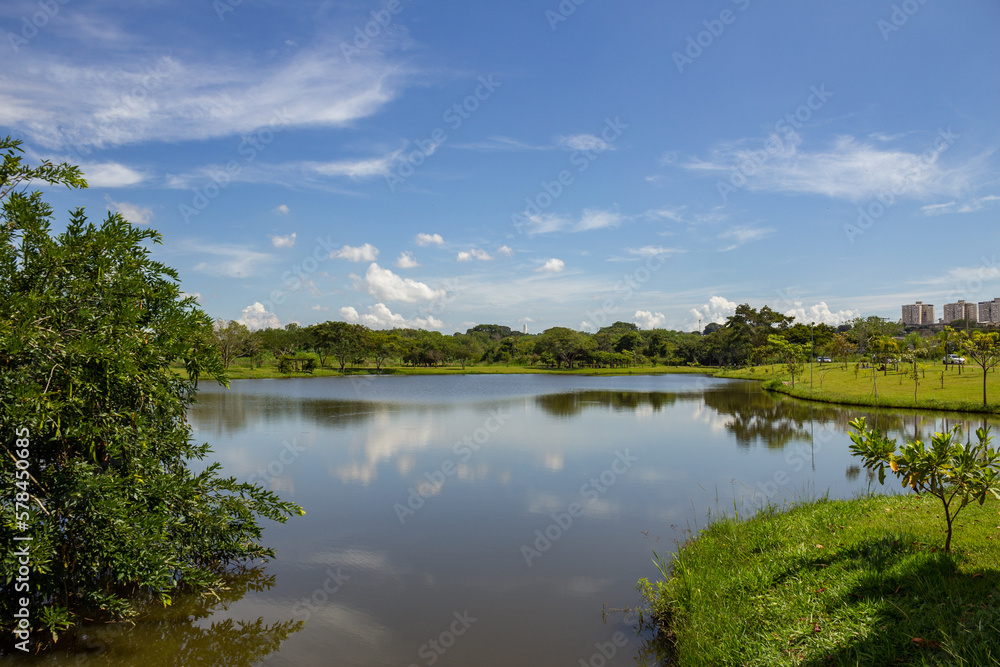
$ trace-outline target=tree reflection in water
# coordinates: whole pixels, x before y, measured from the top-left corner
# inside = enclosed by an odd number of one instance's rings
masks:
[[[276,581],[273,575],[265,575],[262,567],[253,567],[234,572],[227,578],[225,587],[217,591],[218,597],[193,595],[175,596],[171,605],[165,608],[154,602],[149,603],[148,612],[135,619],[135,623],[113,624],[85,623],[63,637],[54,649],[18,664],[46,665],[89,664],[155,667],[204,664],[228,667],[249,666],[259,662],[277,651],[284,640],[304,627],[304,621],[291,620],[268,623],[262,617],[252,621],[237,620],[230,618],[206,621],[212,615],[226,610],[250,592],[259,592],[272,587]]]

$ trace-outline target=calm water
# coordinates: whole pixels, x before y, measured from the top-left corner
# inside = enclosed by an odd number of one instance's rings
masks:
[[[570,377],[512,376],[319,378],[299,380],[236,381],[229,390],[205,384],[190,416],[197,440],[210,442],[226,473],[257,482],[306,508],[307,516],[267,526],[264,541],[277,549],[279,559],[237,581],[222,602],[186,600],[127,631],[113,625],[89,630],[80,640],[92,653],[47,657],[52,664],[227,664],[387,666],[434,665],[628,665],[645,664],[643,642],[624,615],[602,610],[636,604],[635,581],[656,575],[651,553],[669,554],[687,530],[703,526],[708,514],[819,494],[845,498],[866,489],[870,481],[848,453],[847,421],[864,414],[897,437],[923,437],[962,421],[962,417],[898,412],[881,413],[806,404],[761,393],[757,384],[692,376]]]

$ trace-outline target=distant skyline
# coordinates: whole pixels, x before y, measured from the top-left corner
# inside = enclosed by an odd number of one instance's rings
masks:
[[[80,163],[92,187],[82,192],[46,188],[60,230],[70,209],[85,204],[93,221],[113,211],[164,234],[153,255],[179,271],[183,286],[212,316],[259,327],[342,319],[378,328],[419,327],[450,333],[488,322],[538,332],[556,325],[591,331],[617,320],[684,331],[723,320],[742,302],[794,315],[802,322],[840,323],[862,314],[898,319],[903,304],[989,301],[1000,295],[998,155],[1000,137],[999,4],[980,0],[957,4],[918,0],[826,4],[738,0],[692,3],[513,0],[503,4],[395,0],[285,3],[269,0],[90,2],[8,0],[0,6],[0,132],[24,139],[29,159]]]

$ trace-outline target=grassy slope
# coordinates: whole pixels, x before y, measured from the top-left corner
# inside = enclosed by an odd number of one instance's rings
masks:
[[[878,405],[887,407],[941,409],[983,412],[982,391],[982,370],[976,366],[966,366],[959,375],[959,368],[936,363],[919,365],[921,372],[915,401],[911,367],[900,366],[900,372],[876,373],[878,389]],[[849,363],[845,370],[841,364],[815,364],[813,370],[813,385],[810,389],[808,364],[802,374],[796,378],[796,386],[784,385],[778,391],[793,396],[834,403],[876,406],[871,369],[860,369],[856,375],[854,365]],[[787,383],[791,380],[783,365],[755,367],[752,372],[745,369],[717,372],[716,376],[764,380],[775,378]],[[987,375],[988,412],[1000,412],[1000,373],[991,371]]]
[[[808,503],[786,512],[769,509],[746,521],[722,518],[680,549],[672,565],[672,578],[659,584],[653,608],[665,613],[668,627],[675,633],[681,665],[1000,665],[1000,503],[993,501],[982,507],[968,506],[958,518],[951,555],[940,551],[944,536],[938,499],[904,495]]]

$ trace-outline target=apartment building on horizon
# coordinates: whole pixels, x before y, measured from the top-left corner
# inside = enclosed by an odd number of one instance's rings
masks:
[[[918,301],[914,304],[902,306],[902,320],[904,325],[917,326],[930,325],[935,324],[934,308],[934,304],[925,304],[921,301]]]
[[[977,304],[960,300],[957,303],[945,304],[943,308],[943,324],[949,324],[956,320],[966,320],[977,321]]]
[[[982,323],[1000,323],[1000,298],[996,298],[991,301],[978,302],[978,321]]]

